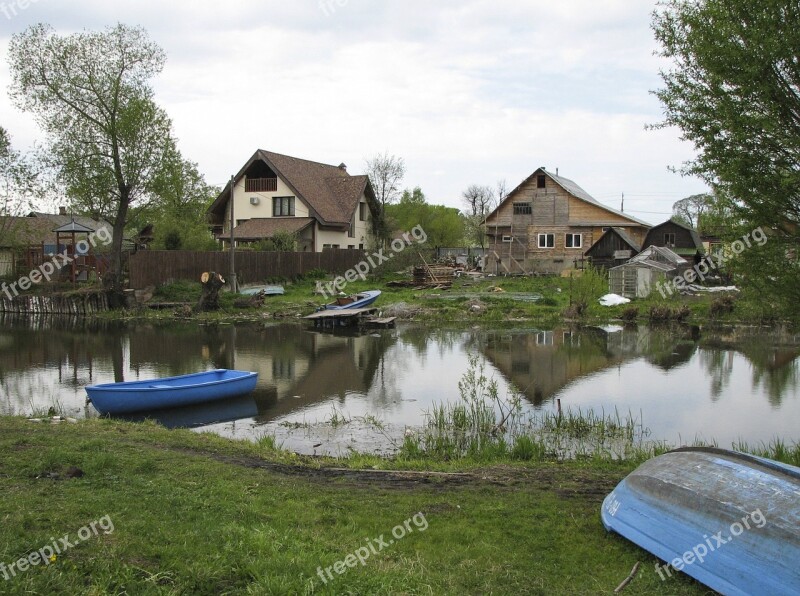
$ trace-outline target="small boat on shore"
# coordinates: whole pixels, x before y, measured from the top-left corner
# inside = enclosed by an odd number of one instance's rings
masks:
[[[86,387],[88,399],[101,414],[121,414],[190,405],[243,395],[252,392],[256,385],[258,373],[225,369],[217,369],[204,372],[150,380],[100,384]]]
[[[323,309],[331,310],[358,309],[367,307],[374,303],[381,294],[381,290],[368,290],[355,294],[338,297],[334,302],[324,305]]]
[[[259,294],[266,296],[283,295],[285,291],[283,286],[275,285],[268,285],[264,286],[257,286],[239,289],[239,293],[243,295],[252,296]]]
[[[655,570],[664,581],[679,570],[724,595],[762,594],[800,594],[800,468],[763,458],[716,448],[681,448],[648,460],[625,478],[604,501],[601,510],[601,519],[606,529],[620,534],[665,562]]]

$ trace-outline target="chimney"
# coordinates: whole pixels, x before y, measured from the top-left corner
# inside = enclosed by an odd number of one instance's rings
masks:
[[[59,209],[59,215],[67,215],[66,207],[64,206],[60,206]]]
[[[340,163],[338,167],[341,170],[345,172],[347,172],[347,167],[345,163]]]

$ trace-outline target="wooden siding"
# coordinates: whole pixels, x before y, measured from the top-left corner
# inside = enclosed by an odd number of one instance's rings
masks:
[[[702,244],[698,247],[695,241],[690,230],[669,220],[651,229],[646,236],[642,246],[643,250],[649,246],[656,246],[665,247],[664,234],[675,234],[675,244],[669,248],[680,250],[684,249],[695,250],[702,249]]]

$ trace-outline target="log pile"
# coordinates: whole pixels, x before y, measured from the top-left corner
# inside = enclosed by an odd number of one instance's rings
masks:
[[[413,280],[418,286],[428,285],[432,283],[436,284],[445,283],[451,283],[455,275],[455,268],[447,266],[435,265],[428,266],[424,265],[422,266],[417,266],[413,268]]]

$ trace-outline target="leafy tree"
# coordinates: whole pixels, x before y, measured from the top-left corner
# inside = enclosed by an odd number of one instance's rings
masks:
[[[180,233],[176,230],[172,229],[165,235],[164,242],[164,248],[167,250],[180,250],[182,247],[182,241]]]
[[[486,217],[491,211],[495,203],[495,196],[494,191],[490,186],[471,185],[462,194],[463,201],[466,207],[465,222],[467,237],[470,242],[484,248],[486,240],[484,227],[483,223]]]
[[[677,126],[698,151],[697,159],[683,165],[683,173],[699,175],[719,194],[729,198],[725,204],[734,221],[743,225],[731,229],[731,235],[760,226],[771,230],[769,241],[762,248],[745,250],[736,262],[741,265],[753,259],[746,267],[747,279],[754,285],[759,284],[765,295],[784,297],[787,304],[796,304],[800,293],[796,286],[797,251],[800,240],[800,82],[800,4],[793,0],[665,0],[653,16],[653,28],[663,56],[671,62],[671,66],[660,73],[665,87],[655,92],[664,107],[666,118],[660,126]]]
[[[171,135],[171,122],[165,112],[155,104],[149,80],[160,72],[165,60],[165,53],[150,40],[144,30],[119,24],[102,32],[84,32],[59,37],[50,26],[39,24],[13,36],[8,47],[12,78],[10,94],[20,109],[33,113],[49,140],[49,154],[69,197],[84,211],[107,218],[113,225],[111,287],[118,296],[123,290],[122,253],[123,233],[134,206],[145,202],[152,197],[152,184],[174,142]]]
[[[196,164],[183,158],[177,148],[171,147],[166,155],[161,169],[152,184],[152,192],[157,201],[137,218],[139,225],[143,225],[145,221],[154,225],[155,238],[154,245],[157,249],[165,245],[168,234],[177,233],[185,250],[216,250],[217,244],[209,230],[206,218],[206,209],[219,193],[219,189],[206,183]]]
[[[711,185],[720,188],[738,200],[737,208],[745,220],[767,224],[797,238],[800,213],[800,70],[796,62],[800,51],[800,6],[796,2],[769,0],[667,0],[654,15],[653,28],[662,48],[661,55],[673,62],[672,68],[661,72],[665,87],[655,92],[665,107],[666,118],[661,126],[677,126],[699,151],[697,159],[684,165],[684,172],[699,175]]]
[[[678,201],[673,204],[673,218],[697,230],[701,219],[710,209],[714,198],[708,194],[695,194]]]
[[[395,232],[406,232],[418,225],[422,227],[427,236],[426,244],[431,247],[458,246],[463,242],[464,232],[463,221],[458,210],[440,205],[430,205],[420,187],[416,187],[412,190],[405,190],[398,204],[387,206],[387,216],[392,225]]]
[[[297,234],[282,230],[279,230],[273,234],[273,236],[262,241],[256,244],[255,250],[281,252],[292,252],[296,250],[297,240]]]
[[[33,206],[31,201],[38,196],[40,189],[37,170],[32,160],[12,147],[10,134],[0,126],[0,217],[0,233],[7,242],[17,231],[13,225],[12,217],[22,215]]]
[[[372,206],[372,219],[373,235],[382,242],[386,241],[390,234],[390,227],[386,219],[386,207],[396,202],[400,196],[400,189],[405,173],[405,164],[403,158],[386,153],[378,154],[366,162],[366,170],[375,194],[377,204]]]

